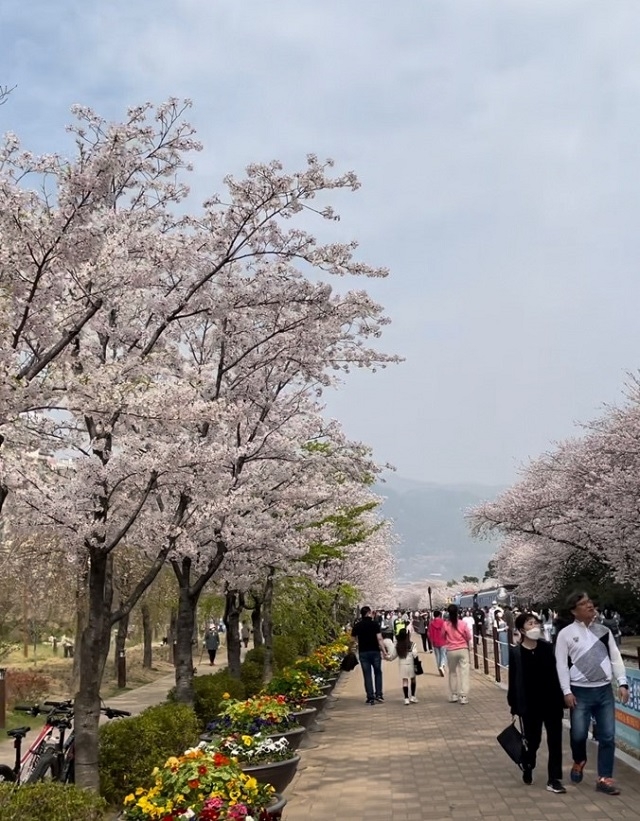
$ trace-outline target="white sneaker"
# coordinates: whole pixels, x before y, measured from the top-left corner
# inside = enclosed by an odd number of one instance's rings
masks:
[[[440,676],[443,677],[445,676],[445,665],[443,664],[438,668]]]
[[[404,700],[404,704],[409,706],[410,702],[409,698],[405,698]]]
[[[418,699],[414,696],[411,696],[409,700],[411,704],[412,703],[418,703]]]
[[[459,699],[457,694],[452,694],[448,699],[450,703],[454,703],[458,702]]]
[[[460,696],[459,701],[459,703],[464,705],[467,704],[468,704],[468,698],[465,696]]]

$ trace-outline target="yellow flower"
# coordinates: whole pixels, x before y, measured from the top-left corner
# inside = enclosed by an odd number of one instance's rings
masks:
[[[124,803],[127,804],[135,801],[135,797],[134,794],[128,794],[124,799]]]
[[[230,694],[227,692],[226,692],[222,694],[222,699],[227,700],[231,698]]]
[[[142,787],[138,787],[135,791],[135,795],[138,796],[142,795],[144,793],[144,789]]]

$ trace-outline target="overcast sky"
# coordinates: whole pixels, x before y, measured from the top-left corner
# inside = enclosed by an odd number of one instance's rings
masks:
[[[520,463],[572,432],[575,420],[591,419],[605,402],[619,402],[626,373],[640,365],[640,134],[640,4],[635,0],[271,0],[2,0],[0,7],[0,84],[18,85],[0,114],[0,131],[13,130],[35,151],[65,150],[69,106],[79,101],[115,119],[131,104],[181,95],[194,99],[192,119],[205,146],[193,176],[194,205],[219,186],[222,176],[251,162],[279,158],[292,168],[300,165],[308,151],[335,158],[339,170],[356,169],[364,185],[357,195],[335,201],[342,216],[336,238],[358,238],[362,259],[391,268],[389,279],[365,284],[393,318],[382,347],[405,356],[407,361],[380,374],[357,374],[328,404],[351,436],[372,443],[379,459],[394,463],[401,475],[427,481],[509,483]]]

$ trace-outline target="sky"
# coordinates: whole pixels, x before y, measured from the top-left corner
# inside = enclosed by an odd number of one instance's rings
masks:
[[[380,461],[393,463],[401,476],[442,483],[508,484],[525,461],[577,431],[574,423],[596,417],[604,405],[621,401],[626,376],[640,365],[640,230],[640,8],[635,0],[397,0],[102,0],[4,0],[0,5],[0,85],[18,86],[0,112],[0,132],[14,131],[31,150],[64,152],[70,146],[64,130],[73,103],[87,104],[111,119],[122,119],[127,106],[177,96],[194,100],[190,117],[204,146],[191,179],[194,206],[218,189],[226,172],[241,173],[246,163],[277,158],[295,170],[309,152],[334,159],[338,170],[355,169],[363,183],[360,191],[334,201],[343,219],[322,238],[357,239],[362,260],[391,269],[388,279],[357,283],[383,304],[392,321],[379,345],[404,357],[404,363],[374,374],[354,373],[340,391],[327,397],[327,413],[340,419],[350,437],[370,443]]]

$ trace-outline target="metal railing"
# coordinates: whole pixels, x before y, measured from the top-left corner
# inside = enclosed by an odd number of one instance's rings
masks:
[[[509,647],[515,644],[513,631],[509,629],[499,630],[495,627],[481,631],[473,630],[473,662],[475,670],[479,670],[481,663],[484,674],[493,677],[499,684],[508,675],[508,661]],[[635,652],[629,648],[621,648],[621,654],[627,668],[636,664],[640,670],[640,645],[635,648]]]

